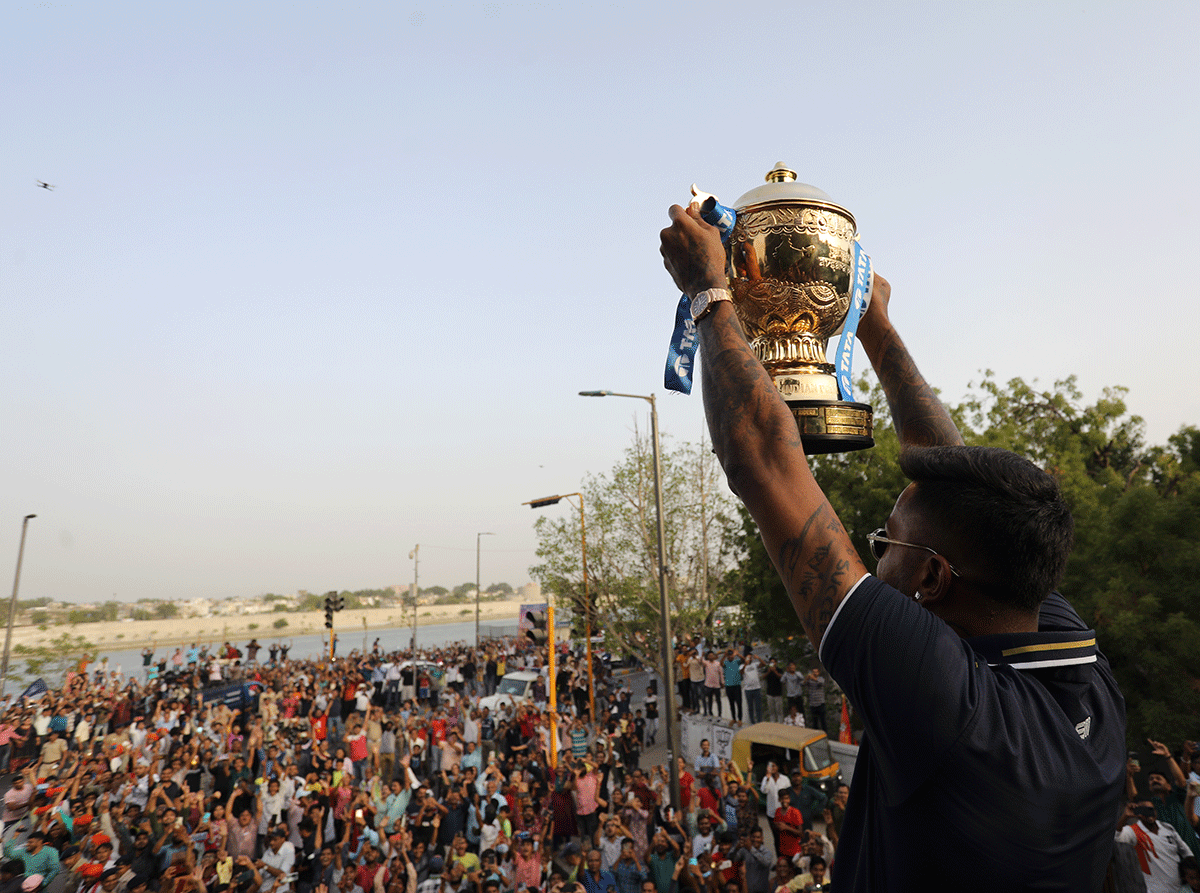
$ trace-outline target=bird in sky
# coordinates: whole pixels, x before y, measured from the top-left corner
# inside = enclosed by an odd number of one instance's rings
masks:
[[[52,190],[56,187],[54,185],[40,180],[35,180],[37,186],[48,190]]]

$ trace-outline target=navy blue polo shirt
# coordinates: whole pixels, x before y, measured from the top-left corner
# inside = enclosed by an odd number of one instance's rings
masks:
[[[863,719],[865,729],[832,873],[838,892],[923,889],[1096,891],[1102,886],[1123,793],[1126,760],[1124,702],[1106,659],[1097,649],[1094,635],[1062,596],[1053,592],[1042,605],[1038,632],[964,639],[918,603],[867,574],[839,605],[821,643],[820,658]]]

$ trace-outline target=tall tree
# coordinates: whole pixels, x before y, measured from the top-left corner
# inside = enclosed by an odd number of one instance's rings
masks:
[[[1200,523],[1200,431],[1188,425],[1161,446],[1145,446],[1143,421],[1126,410],[1124,388],[1107,388],[1095,403],[1084,402],[1074,377],[1056,382],[1047,390],[1017,378],[1002,385],[988,372],[958,407],[949,407],[968,444],[1004,447],[1024,456],[1056,476],[1074,516],[1077,541],[1060,588],[1096,633],[1126,697],[1130,746],[1139,747],[1147,737],[1177,743],[1194,735],[1194,717],[1200,714],[1200,583],[1200,553],[1193,534]],[[907,484],[896,464],[898,446],[881,393],[872,388],[869,399],[876,411],[875,449],[858,453],[812,457],[814,473],[869,567],[873,567],[864,536],[884,521],[896,496]],[[795,658],[808,653],[794,613],[748,517],[744,517],[741,542],[746,554],[730,582],[741,589],[758,634]]]
[[[611,472],[588,476],[581,487],[585,508],[588,586],[594,605],[594,634],[606,634],[612,646],[647,663],[658,663],[660,608],[652,447],[649,438],[636,430],[632,444]],[[717,608],[735,601],[728,575],[736,556],[738,522],[732,499],[711,449],[705,443],[671,446],[665,437],[661,460],[668,592],[673,633],[678,636],[710,635]],[[529,571],[546,592],[553,593],[579,617],[584,613],[581,534],[577,509],[565,517],[540,516],[535,523],[540,563]]]

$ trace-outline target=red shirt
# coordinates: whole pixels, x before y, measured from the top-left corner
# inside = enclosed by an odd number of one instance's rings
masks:
[[[699,801],[700,807],[712,810],[716,815],[721,816],[719,799],[709,787],[701,787],[697,793]]]
[[[381,864],[370,865],[364,864],[358,868],[355,877],[356,882],[361,889],[365,891],[370,891],[373,886],[374,877],[378,871],[384,869]],[[384,881],[386,890],[387,876],[385,871]]]
[[[692,796],[692,790],[694,783],[694,777],[685,770],[680,776],[681,808],[686,811],[689,810]]]
[[[790,858],[801,851],[801,836],[787,830],[779,828],[779,853]],[[782,806],[777,810],[774,818],[776,822],[782,822],[797,827],[803,827],[803,818],[801,812],[794,807],[789,807],[785,810]]]
[[[327,718],[325,714],[320,714],[311,720],[312,733],[314,740],[319,741],[325,740],[327,736]]]

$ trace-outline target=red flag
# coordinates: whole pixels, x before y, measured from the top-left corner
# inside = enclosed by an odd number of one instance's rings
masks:
[[[853,739],[850,722],[848,699],[842,697],[842,711],[839,732],[839,742],[846,744],[854,744]]]

